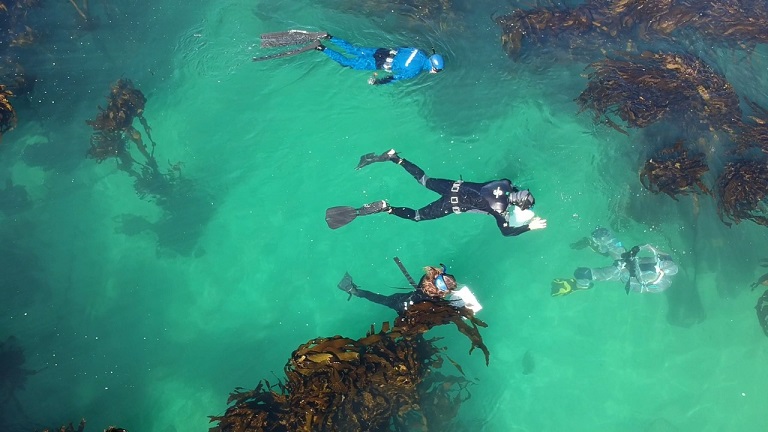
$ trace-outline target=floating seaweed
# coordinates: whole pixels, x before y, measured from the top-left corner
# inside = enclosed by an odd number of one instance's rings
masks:
[[[768,195],[768,163],[764,160],[746,160],[728,163],[718,178],[717,183],[718,214],[723,222],[730,225],[723,217],[726,217],[738,224],[744,219],[751,220],[759,225],[768,226],[768,209],[765,200]]]
[[[121,229],[127,234],[135,234],[150,228],[157,233],[159,244],[182,254],[194,253],[198,256],[204,252],[196,250],[196,243],[207,222],[212,216],[215,208],[210,205],[213,199],[209,193],[198,188],[192,180],[182,175],[183,162],[169,163],[167,169],[161,170],[154,155],[156,145],[151,135],[151,129],[143,113],[147,100],[141,91],[135,88],[130,80],[120,79],[111,88],[106,109],[99,106],[99,112],[95,119],[86,121],[94,130],[90,138],[90,147],[86,156],[100,163],[108,159],[115,158],[119,169],[129,174],[134,180],[134,189],[140,198],[153,201],[165,211],[159,221],[154,223],[145,220],[139,224],[135,223],[140,217],[129,217],[117,222],[129,223]],[[141,133],[132,125],[137,118],[151,144],[151,149],[145,144]],[[132,142],[142,156],[137,160],[131,152]]]
[[[645,164],[640,173],[641,184],[647,189],[656,194],[664,193],[676,200],[678,195],[699,194],[701,193],[711,195],[710,191],[702,181],[702,177],[709,169],[705,161],[703,153],[696,153],[692,155],[683,146],[682,139],[671,146],[662,149],[655,153]]]
[[[723,1],[695,3],[679,2],[676,6],[678,10],[684,10],[686,14],[681,14],[676,23],[679,28],[691,28],[709,40],[749,49],[753,49],[757,44],[768,43],[768,34],[765,30],[768,26],[768,5],[765,1],[753,0],[727,0]]]
[[[69,0],[70,4],[72,5],[76,12],[86,23],[90,23],[92,19],[89,13],[88,0],[82,0],[82,5],[78,5],[78,3],[74,0]]]
[[[17,123],[17,115],[13,106],[8,98],[14,96],[12,92],[7,89],[5,85],[0,85],[0,140],[4,134],[15,127]]]
[[[33,91],[36,80],[35,77],[27,73],[24,67],[12,57],[0,58],[0,82],[5,83],[5,89],[10,92],[15,97],[22,97],[27,96]]]
[[[47,428],[42,430],[42,432],[84,432],[86,423],[86,419],[81,419],[76,430],[71,422],[67,424],[57,428]],[[111,426],[104,430],[104,432],[127,432],[127,430],[125,429],[113,426]]]
[[[391,327],[386,321],[378,333],[372,326],[365,338],[355,340],[338,336],[311,340],[294,351],[285,367],[286,380],[274,384],[262,379],[254,390],[242,391],[238,387],[229,397],[228,404],[234,403],[223,416],[212,416],[211,421],[219,424],[210,431],[223,432],[281,431],[313,430],[317,431],[363,430],[372,431],[444,430],[456,414],[461,402],[469,397],[466,387],[470,382],[462,377],[439,374],[434,370],[442,366],[443,358],[432,340],[424,339],[423,334],[434,326],[452,323],[473,342],[470,353],[476,348],[482,350],[488,364],[489,354],[476,327],[487,326],[467,309],[456,309],[443,302],[425,302],[412,305]]]
[[[143,115],[146,102],[146,98],[141,91],[135,88],[129,79],[119,79],[111,88],[106,109],[99,106],[99,112],[94,120],[85,120],[95,131],[91,139],[91,147],[87,154],[88,158],[93,158],[100,162],[109,157],[118,157],[123,164],[130,164],[133,159],[128,153],[128,146],[126,140],[133,141],[145,159],[144,165],[157,167],[154,157],[155,142],[151,139],[151,129]],[[148,138],[152,144],[152,152],[149,151],[144,143],[140,132],[132,126],[136,117],[140,121]]]
[[[738,97],[729,83],[698,58],[685,54],[644,52],[640,55],[630,55],[625,58],[607,59],[590,64],[593,71],[588,76],[589,84],[576,100],[581,108],[580,112],[589,109],[595,112],[595,122],[605,121],[618,129],[608,117],[614,113],[631,127],[643,128],[673,115],[681,114],[683,123],[708,125],[710,130],[722,130],[731,131],[739,123],[741,115]]]
[[[747,115],[740,125],[739,129],[733,134],[733,138],[737,152],[743,152],[753,148],[759,148],[763,153],[768,153],[768,111],[746,97],[745,102],[753,111],[755,115]]]
[[[557,7],[541,7],[530,10],[516,9],[510,14],[496,17],[495,22],[501,27],[502,33],[501,40],[503,49],[512,59],[517,60],[521,57],[524,45],[559,45],[566,49],[573,54],[585,54],[593,59],[596,54],[604,53],[609,42],[608,37],[616,37],[621,24],[618,17],[612,17],[606,10],[600,9],[594,1],[574,8]],[[600,47],[601,51],[597,53],[592,52],[595,47]]]
[[[426,22],[432,23],[442,31],[451,30],[463,30],[465,21],[460,14],[465,11],[460,2],[453,0],[390,0],[386,1],[376,0],[357,0],[353,1],[345,0],[336,0],[337,8],[346,12],[353,11],[359,12],[369,19],[376,16],[385,17],[389,16],[394,12],[401,16],[407,17],[408,21],[400,24],[415,26],[422,26]]]
[[[685,46],[684,38],[692,34],[697,38],[703,37],[717,43],[751,49],[757,44],[768,42],[768,33],[764,32],[768,25],[768,7],[764,2],[752,0],[729,0],[714,2],[680,2],[668,0],[592,0],[574,7],[550,6],[534,8],[530,10],[516,9],[511,13],[497,17],[494,21],[502,28],[502,47],[511,58],[517,60],[526,46],[564,46],[573,55],[587,53],[605,52],[623,45],[630,47],[634,46],[633,38],[646,41],[662,39]]]
[[[160,171],[154,155],[156,144],[152,138],[150,126],[143,114],[147,99],[141,91],[135,88],[129,79],[120,79],[111,88],[106,109],[99,106],[99,112],[94,120],[85,120],[94,130],[90,138],[90,146],[86,156],[100,163],[111,158],[117,158],[119,168],[135,178],[135,189],[141,198],[168,197],[174,190],[174,183],[180,179],[180,169],[171,169],[166,172]],[[132,125],[137,118],[140,122],[148,139],[152,143],[151,151],[144,142],[142,134]],[[137,160],[130,152],[130,141],[135,144],[143,160]],[[138,169],[134,168],[134,164],[140,165]]]
[[[42,430],[42,432],[84,432],[86,423],[86,419],[81,419],[76,430],[74,426],[71,422],[65,425],[63,425],[57,428],[47,428]]]

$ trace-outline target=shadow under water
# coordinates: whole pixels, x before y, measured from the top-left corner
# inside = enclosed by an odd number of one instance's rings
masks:
[[[156,197],[157,204],[162,208],[163,212],[160,218],[153,222],[141,216],[130,214],[123,214],[114,218],[117,225],[115,232],[130,236],[134,236],[149,232],[156,235],[158,256],[165,251],[171,251],[179,255],[199,257],[205,255],[205,250],[197,246],[198,242],[215,211],[212,201],[212,195],[203,190],[196,187],[190,179],[177,178],[173,186],[173,192]]]

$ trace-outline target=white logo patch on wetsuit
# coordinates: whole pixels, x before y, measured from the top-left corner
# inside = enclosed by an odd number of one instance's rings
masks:
[[[408,67],[410,63],[415,57],[417,55],[418,51],[417,49],[414,49],[410,56],[408,58],[405,63],[405,67]]]
[[[493,191],[493,195],[497,198],[504,194],[500,187],[498,187]]]

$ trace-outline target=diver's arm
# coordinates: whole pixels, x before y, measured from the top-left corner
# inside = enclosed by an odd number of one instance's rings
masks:
[[[497,225],[499,229],[504,236],[516,236],[523,233],[531,230],[528,223],[524,225],[517,227],[511,226],[503,215],[493,212],[495,213],[489,213],[496,219]]]
[[[389,76],[382,78],[378,79],[374,76],[369,79],[369,84],[373,85],[377,85],[388,84],[397,81],[398,79],[397,77],[393,75],[389,75]]]
[[[381,79],[376,79],[374,75],[374,78],[372,84],[376,85],[383,84],[390,84],[398,81],[410,79],[416,77],[421,71],[420,69],[412,68],[406,68],[403,70],[398,68],[398,72]]]

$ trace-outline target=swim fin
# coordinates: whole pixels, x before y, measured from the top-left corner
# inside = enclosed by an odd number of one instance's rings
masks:
[[[383,200],[367,204],[360,208],[355,209],[355,208],[348,206],[341,206],[329,208],[326,211],[326,221],[330,229],[336,229],[350,223],[358,216],[364,216],[389,210],[389,205]]]
[[[346,271],[345,274],[341,281],[339,282],[338,287],[341,290],[349,294],[348,302],[352,296],[356,294],[358,287],[353,281],[351,275]]]
[[[565,279],[555,278],[551,283],[551,296],[562,296],[567,295],[574,291],[578,289],[577,286],[576,280],[572,278],[570,279]]]
[[[358,170],[364,167],[373,163],[379,162],[383,162],[392,160],[397,157],[397,153],[392,149],[377,156],[375,153],[368,153],[362,156],[356,168]]]
[[[253,57],[252,61],[256,62],[261,61],[270,60],[274,59],[287,57],[299,54],[305,52],[317,49],[321,45],[320,41],[316,40],[315,41],[305,46],[286,51],[265,56],[261,57]]]
[[[330,229],[337,229],[353,221],[358,216],[357,211],[354,207],[348,206],[339,206],[326,209],[326,215],[325,219]]]
[[[319,40],[328,36],[328,32],[310,32],[303,30],[289,30],[287,31],[261,34],[261,48],[271,48],[305,44],[315,40]]]

